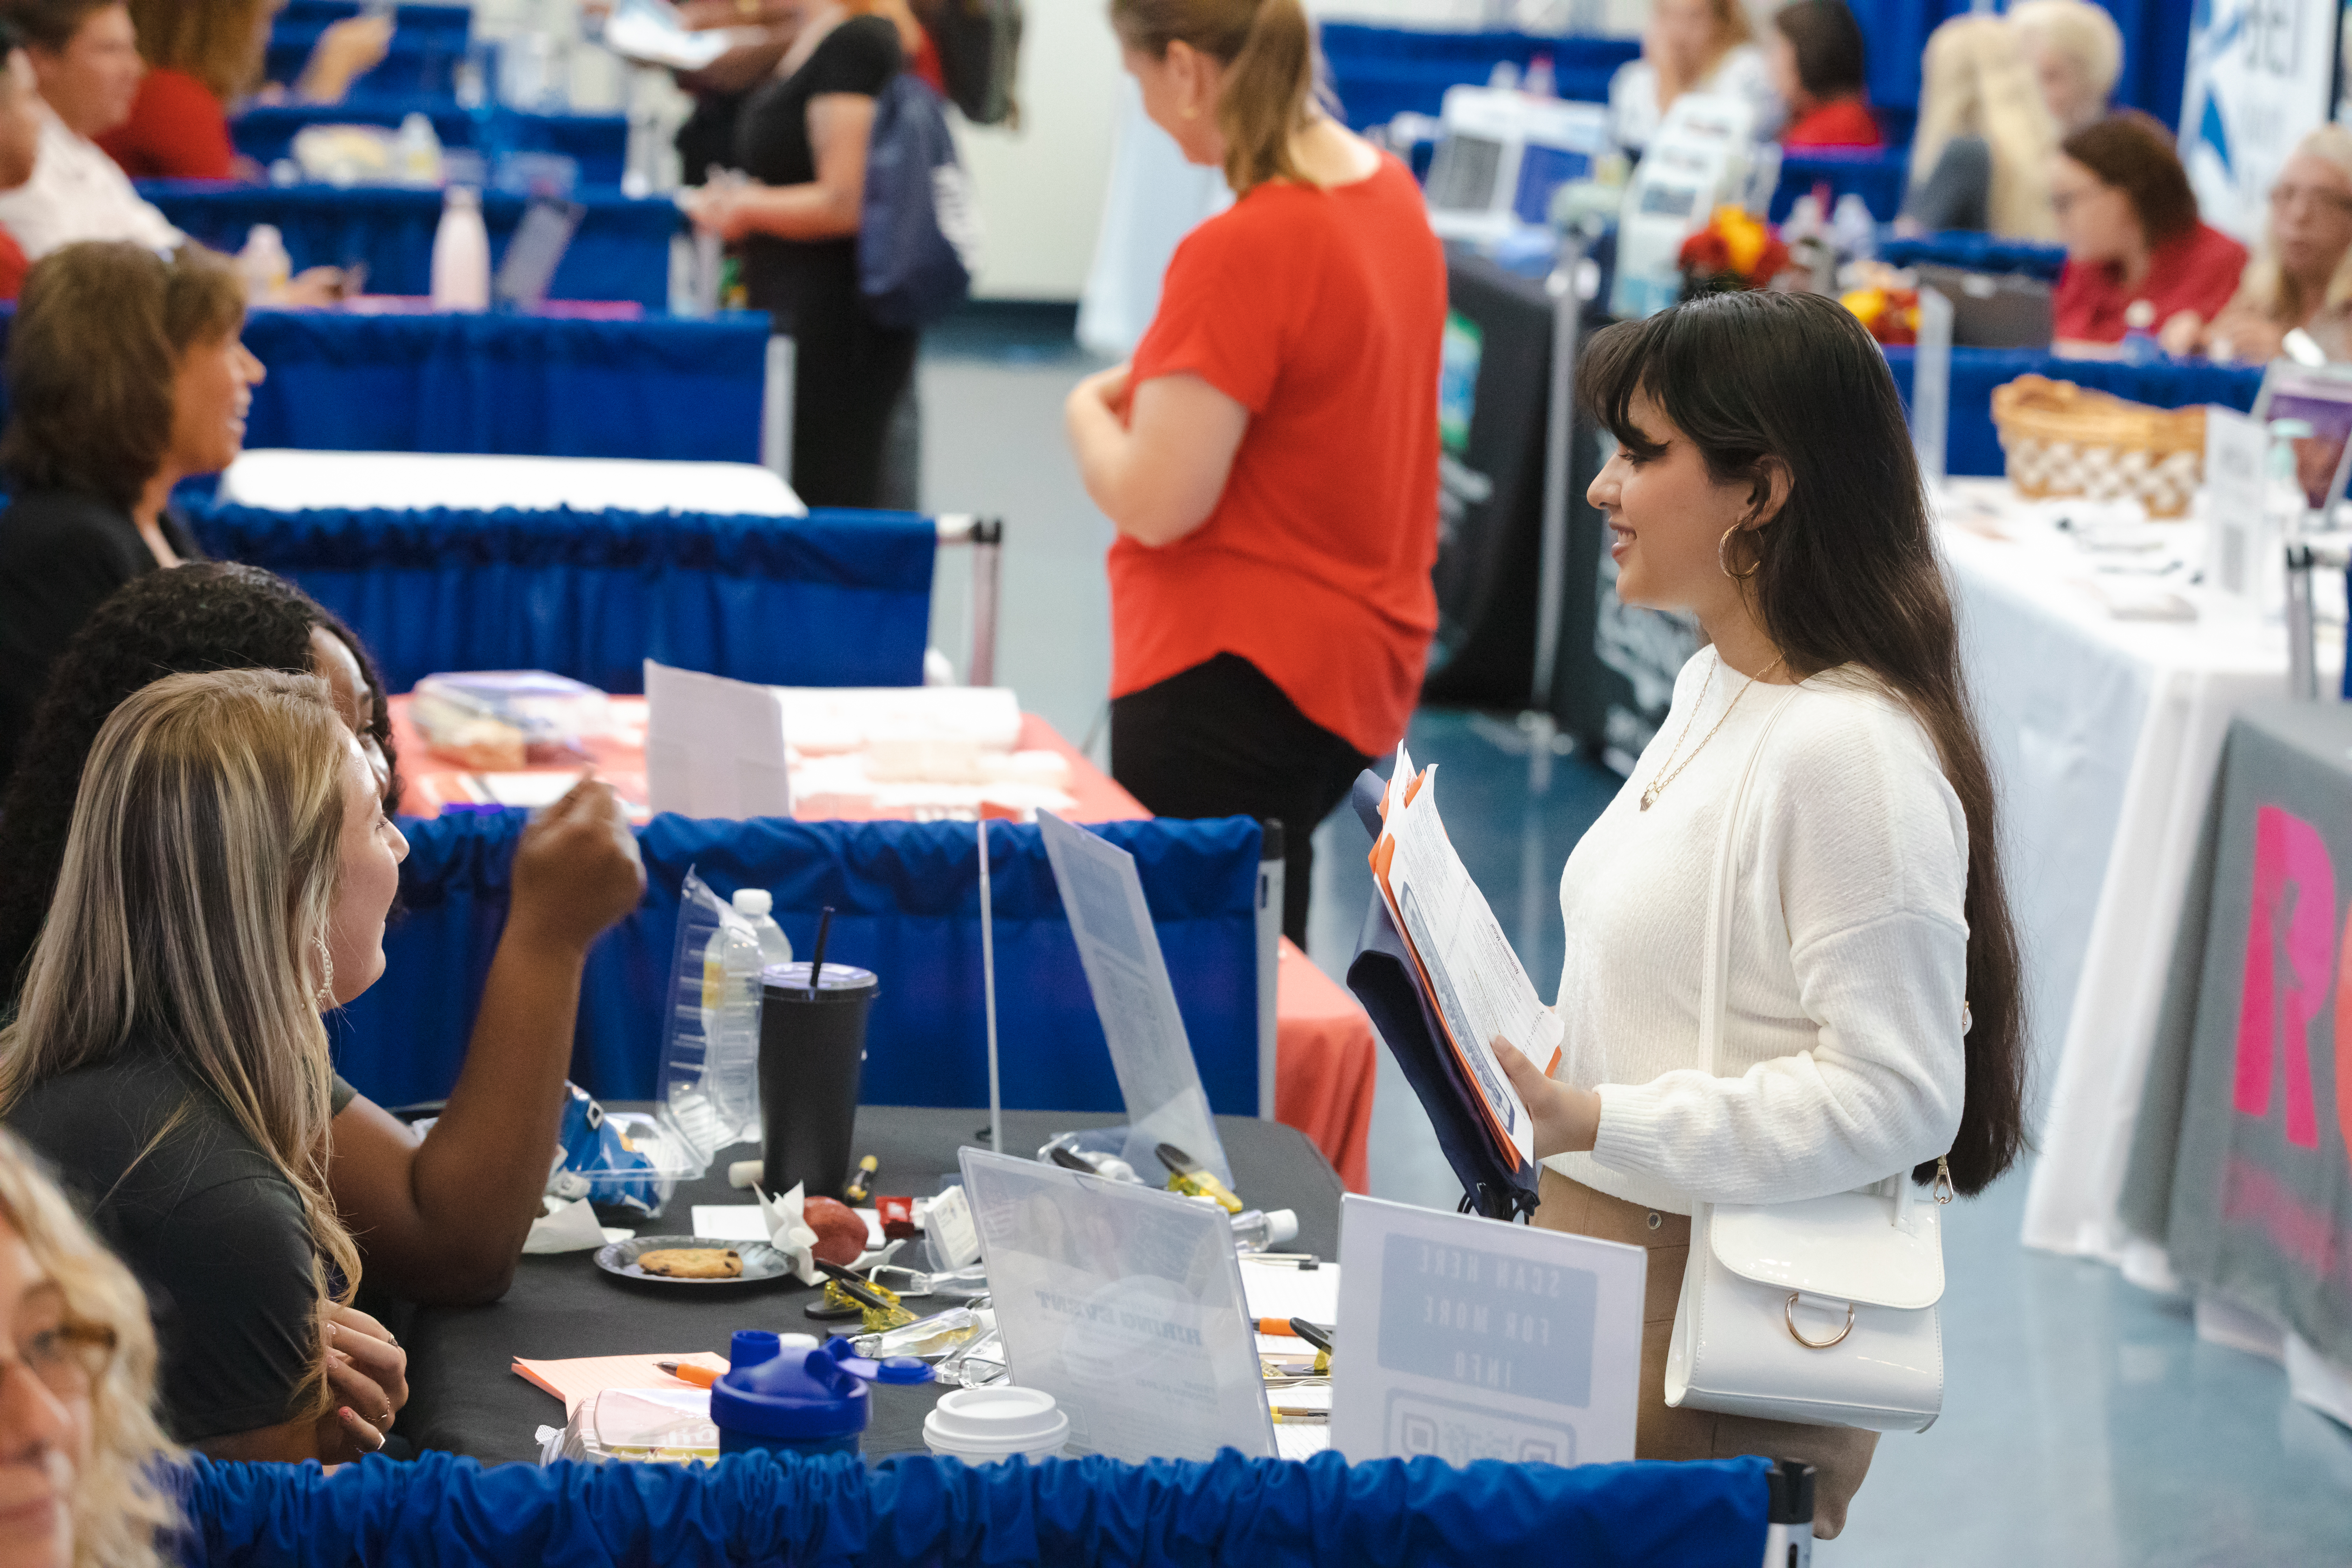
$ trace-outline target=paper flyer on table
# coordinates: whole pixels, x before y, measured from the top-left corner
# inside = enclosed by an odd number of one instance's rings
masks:
[[[1547,1075],[1558,1062],[1561,1026],[1556,1014],[1544,1006],[1483,894],[1469,877],[1444,830],[1436,802],[1437,767],[1414,775],[1409,753],[1401,744],[1388,790],[1381,834],[1372,851],[1371,865],[1386,902],[1421,971],[1423,984],[1466,1077],[1479,1089],[1485,1117],[1500,1152],[1514,1152],[1521,1165],[1533,1163],[1533,1126],[1490,1045],[1497,1037],[1509,1041]]]

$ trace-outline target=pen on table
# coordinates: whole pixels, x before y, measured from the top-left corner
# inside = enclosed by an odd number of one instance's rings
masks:
[[[698,1363],[663,1360],[656,1362],[656,1368],[673,1377],[698,1387],[709,1388],[723,1374],[719,1370]]]
[[[1266,1335],[1303,1338],[1317,1349],[1329,1349],[1332,1330],[1300,1318],[1260,1317],[1253,1320],[1256,1332]]]

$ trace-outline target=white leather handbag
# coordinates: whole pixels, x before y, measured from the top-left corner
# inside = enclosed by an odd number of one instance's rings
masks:
[[[1692,1216],[1691,1244],[1664,1373],[1664,1403],[1766,1419],[1885,1430],[1926,1431],[1941,1411],[1943,1368],[1937,1303],[1945,1287],[1938,1210],[1951,1194],[1939,1163],[1935,1202],[1915,1202],[1907,1169],[1867,1188],[1790,1204],[1697,1205]],[[1700,999],[1709,1070],[1717,1070],[1727,1021],[1731,906],[1739,822],[1766,740],[1798,693],[1791,692],[1764,723],[1726,811],[1709,907],[1710,938]]]

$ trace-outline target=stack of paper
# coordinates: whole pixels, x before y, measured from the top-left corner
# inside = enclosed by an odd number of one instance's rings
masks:
[[[1561,1026],[1556,1015],[1542,1005],[1509,942],[1448,838],[1436,805],[1436,765],[1418,773],[1402,743],[1382,803],[1382,828],[1370,857],[1375,879],[1415,963],[1421,986],[1467,1082],[1473,1086],[1496,1154],[1506,1167],[1515,1171],[1533,1163],[1533,1130],[1527,1111],[1505,1074],[1494,1043],[1505,1040],[1548,1075],[1559,1060]]]

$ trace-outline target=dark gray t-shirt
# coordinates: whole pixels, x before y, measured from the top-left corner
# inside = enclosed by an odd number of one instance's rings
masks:
[[[161,1402],[166,1432],[182,1443],[277,1426],[292,1417],[294,1396],[312,1368],[319,1341],[320,1300],[310,1236],[297,1191],[274,1161],[247,1137],[221,1103],[162,1053],[134,1043],[107,1061],[44,1082],[29,1092],[7,1117],[9,1127],[46,1157],[101,1237],[131,1268],[148,1294],[162,1346]]]
[[[1984,231],[1990,227],[1989,205],[1993,170],[1990,144],[1979,136],[1955,136],[1949,140],[1927,177],[1911,186],[1903,211],[1930,232],[1959,230]]]

